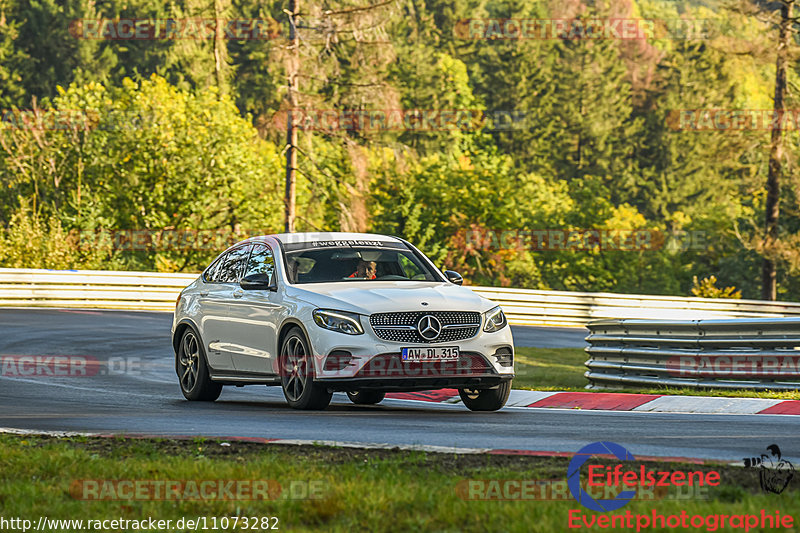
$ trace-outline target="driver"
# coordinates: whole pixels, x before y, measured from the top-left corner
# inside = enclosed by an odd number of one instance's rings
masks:
[[[355,271],[347,278],[363,278],[367,279],[372,280],[376,279],[376,273],[377,269],[376,262],[372,261],[366,261],[360,260]]]

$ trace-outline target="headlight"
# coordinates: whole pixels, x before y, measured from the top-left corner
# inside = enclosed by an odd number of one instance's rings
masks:
[[[485,332],[494,332],[504,328],[507,324],[506,318],[500,306],[498,306],[484,313],[486,318],[483,330]]]
[[[316,324],[321,327],[330,330],[352,335],[358,335],[364,333],[358,314],[332,310],[318,309],[313,312],[313,317]]]

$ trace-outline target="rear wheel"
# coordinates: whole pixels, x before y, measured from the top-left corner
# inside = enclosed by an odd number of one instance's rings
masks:
[[[318,409],[325,409],[331,401],[332,393],[328,392],[324,386],[314,382],[314,367],[309,345],[300,327],[293,327],[286,335],[282,344],[279,359],[280,363],[281,383],[285,398],[292,408],[309,410]]]
[[[466,407],[473,411],[496,411],[503,407],[507,401],[511,390],[511,379],[503,382],[496,388],[492,389],[459,389],[459,394]]]
[[[354,391],[350,392],[346,392],[352,403],[359,405],[372,405],[380,403],[385,397],[386,392],[380,391]]]
[[[211,380],[206,362],[202,344],[198,336],[193,329],[187,328],[184,333],[176,355],[177,363],[176,367],[182,393],[186,399],[194,401],[214,401],[221,395],[222,385]]]

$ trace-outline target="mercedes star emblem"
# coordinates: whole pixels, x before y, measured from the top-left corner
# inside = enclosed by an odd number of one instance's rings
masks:
[[[440,321],[435,317],[431,315],[425,315],[418,321],[417,327],[419,334],[426,340],[430,341],[435,339],[440,335],[442,328]]]

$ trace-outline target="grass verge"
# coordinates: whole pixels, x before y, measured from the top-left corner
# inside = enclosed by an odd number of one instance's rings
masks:
[[[541,348],[520,347],[516,349],[516,361],[515,366],[517,376],[514,381],[514,388],[522,389],[550,391],[587,391],[588,380],[583,376],[586,369],[584,364],[588,357],[585,351],[579,348]],[[625,389],[606,389],[601,392],[612,392],[729,397],[766,398],[800,400],[800,391],[773,391],[727,390],[663,387],[659,388]]]
[[[37,522],[39,517],[92,520],[153,518],[161,520],[202,517],[277,517],[280,531],[503,531],[566,531],[569,510],[581,509],[588,518],[596,514],[580,507],[568,494],[556,501],[517,500],[505,501],[469,499],[469,493],[457,489],[468,480],[565,480],[568,458],[437,454],[391,450],[342,449],[317,446],[288,446],[233,442],[226,446],[215,440],[172,440],[21,437],[0,434],[0,506],[3,518],[18,517]],[[721,482],[706,493],[678,498],[670,492],[656,498],[630,502],[623,511],[646,514],[655,509],[662,514],[735,514],[779,511],[783,514],[800,509],[800,492],[792,484],[780,494],[761,493],[757,470],[725,465],[683,465],[678,463],[624,463],[633,471],[641,464],[652,470],[719,471]],[[270,501],[211,501],[153,500],[89,501],[74,498],[75,480],[274,480],[284,488],[300,482],[316,482],[321,489],[315,499],[278,498]],[[493,494],[482,489],[472,496],[488,497]],[[597,459],[598,464],[618,464]],[[50,531],[79,531],[71,528]]]

